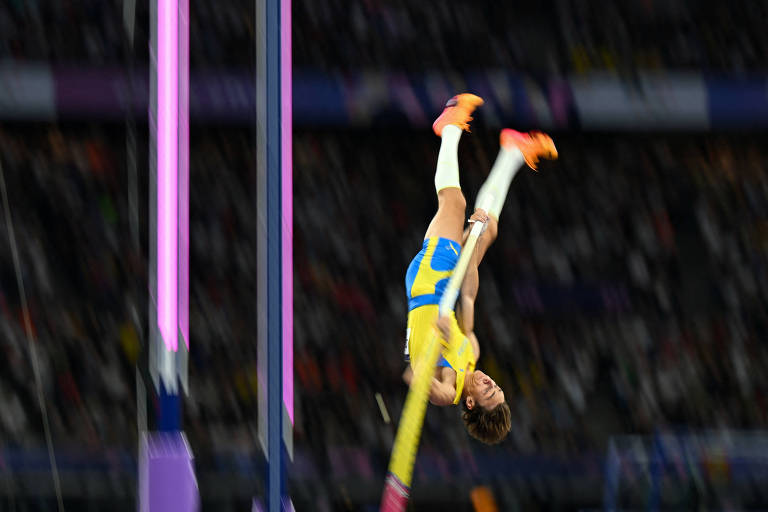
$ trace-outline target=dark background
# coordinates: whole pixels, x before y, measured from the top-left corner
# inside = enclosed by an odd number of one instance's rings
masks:
[[[654,501],[653,474],[665,473],[660,509],[748,510],[768,506],[760,460],[766,424],[766,262],[768,211],[765,132],[768,3],[761,0],[726,2],[549,0],[539,2],[294,0],[293,7],[294,112],[295,456],[288,478],[297,510],[376,510],[406,386],[400,380],[406,313],[403,278],[436,206],[432,177],[440,142],[428,127],[450,95],[469,89],[488,99],[460,144],[461,181],[470,206],[495,157],[500,127],[546,129],[557,143],[561,159],[516,176],[501,218],[498,241],[482,265],[475,326],[483,350],[479,365],[502,385],[513,413],[513,429],[505,443],[489,449],[466,436],[456,408],[428,410],[414,481],[413,508],[473,510],[469,491],[481,485],[491,490],[499,510],[598,510],[615,476],[624,507],[646,508]],[[0,83],[9,92],[30,69],[49,69],[60,90],[51,110],[34,110],[8,92],[0,97],[0,150],[66,506],[70,510],[135,510],[138,372],[146,383],[148,137],[144,108],[127,113],[103,86],[79,105],[65,78],[103,71],[113,84],[139,84],[135,97],[147,96],[141,82],[148,66],[148,3],[137,1],[134,42],[124,35],[122,1],[0,3]],[[256,437],[256,156],[251,93],[255,64],[253,1],[191,2],[191,83],[220,83],[191,108],[191,393],[184,402],[184,426],[194,452],[204,510],[245,510],[261,489],[261,456]],[[52,510],[55,501],[7,229],[10,221],[3,213],[0,245],[0,510]],[[608,469],[610,440],[624,456],[621,472]],[[671,92],[700,86],[708,100]],[[380,393],[393,422],[385,423],[374,394]],[[599,108],[586,109],[582,93],[597,96]],[[617,438],[638,435],[630,450]],[[674,432],[674,444],[659,441]]]

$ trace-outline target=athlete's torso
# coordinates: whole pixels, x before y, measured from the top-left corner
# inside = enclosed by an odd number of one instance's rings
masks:
[[[456,265],[461,248],[458,242],[443,238],[429,238],[424,241],[422,249],[412,261],[408,268],[405,283],[409,306],[408,324],[405,354],[409,362],[417,361],[424,355],[438,317],[438,304]],[[455,314],[451,311],[451,339],[456,341],[445,348],[443,354],[438,363],[437,376],[444,381],[450,379],[449,368],[455,373],[456,395],[454,399],[454,405],[460,401],[466,374],[474,370],[476,357],[469,341],[459,327]]]

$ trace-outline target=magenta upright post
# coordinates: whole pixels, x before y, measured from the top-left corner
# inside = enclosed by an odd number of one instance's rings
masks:
[[[149,122],[150,128],[150,260],[149,293],[150,369],[159,404],[159,418],[155,432],[143,432],[139,448],[139,511],[144,512],[166,511],[191,512],[199,510],[200,503],[191,450],[181,429],[181,392],[187,389],[187,364],[189,345],[188,309],[189,279],[188,265],[189,225],[189,0],[151,0],[151,38],[150,51],[151,73]]]
[[[280,32],[281,44],[280,70],[281,78],[281,187],[282,200],[281,204],[282,232],[281,242],[282,274],[282,383],[284,413],[283,426],[283,440],[292,459],[294,412],[293,348],[293,257],[292,174],[292,69],[291,0],[281,0]]]

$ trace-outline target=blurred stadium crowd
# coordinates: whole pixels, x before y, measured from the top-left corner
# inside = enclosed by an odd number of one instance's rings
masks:
[[[647,432],[664,425],[762,428],[768,418],[759,404],[765,399],[765,385],[757,377],[768,362],[768,354],[758,339],[768,320],[764,314],[766,182],[758,140],[741,137],[609,137],[597,139],[564,136],[560,140],[561,161],[537,174],[523,172],[513,184],[506,210],[502,212],[498,241],[481,268],[477,329],[482,351],[480,364],[502,383],[515,414],[509,453],[571,453],[600,448],[610,432]],[[382,424],[372,395],[380,390],[397,411],[404,388],[399,385],[404,318],[403,271],[417,249],[436,205],[432,179],[438,141],[416,135],[306,135],[297,137],[295,149],[297,209],[296,216],[296,308],[297,376],[305,395],[332,391],[345,396],[349,406],[338,411],[338,424],[322,421],[337,405],[319,410],[307,433],[317,446],[332,445],[341,430],[363,447],[385,446],[391,430]],[[468,135],[462,143],[462,186],[471,201],[496,153],[494,135]],[[458,421],[452,430],[437,413],[424,443],[459,449],[468,444]],[[375,429],[348,420],[367,410]],[[395,389],[382,388],[382,378]]]
[[[504,388],[514,415],[510,439],[494,450],[504,456],[601,454],[610,434],[647,433],[668,426],[768,429],[765,343],[768,233],[768,155],[757,134],[555,134],[562,158],[536,174],[524,171],[517,177],[501,219],[499,238],[482,267],[476,324],[482,351],[480,363]],[[380,485],[406,389],[401,379],[406,310],[404,274],[436,206],[432,179],[439,141],[428,131],[339,131],[297,127],[294,144],[296,476],[315,482],[317,504],[338,480],[354,477]],[[141,366],[147,310],[147,134],[139,134],[138,177],[130,174],[122,124],[0,124],[0,149],[56,449],[103,453],[106,447],[134,451],[136,444],[136,363]],[[531,75],[553,75],[601,70],[672,69],[737,74],[766,69],[765,1],[741,0],[715,6],[681,0],[624,2],[561,0],[520,4],[514,12],[496,2],[382,1],[294,0],[294,59],[296,68],[334,72],[363,69],[452,72],[480,68],[516,69]],[[200,464],[215,467],[221,454],[256,455],[255,234],[255,140],[248,128],[195,125],[192,129],[191,254],[192,265],[190,395],[184,403],[184,425]],[[120,66],[126,57],[121,2],[11,2],[0,3],[0,60]],[[44,442],[5,219],[0,226],[0,449],[40,450]],[[220,10],[211,2],[191,0],[192,67],[253,67],[253,1],[239,0]],[[466,436],[457,409],[429,409],[420,453],[435,476],[443,482],[473,477],[480,469],[465,462],[485,450]],[[461,145],[462,183],[470,205],[495,156],[498,137],[478,124]],[[149,11],[138,1],[135,61],[145,66]]]
[[[524,171],[517,177],[501,219],[499,240],[482,266],[477,325],[482,351],[480,364],[503,385],[514,414],[511,438],[497,449],[509,454],[570,455],[602,451],[609,434],[650,433],[661,426],[767,428],[765,381],[757,377],[768,369],[768,354],[759,339],[768,321],[765,312],[768,182],[762,168],[766,150],[747,136],[591,137],[559,136],[561,160],[536,174]],[[428,133],[297,132],[295,142],[295,337],[297,473],[322,483],[357,475],[377,482],[387,460],[396,424],[386,423],[374,395],[379,392],[395,422],[404,398],[402,350],[405,317],[404,272],[436,207],[432,176],[439,141]],[[132,449],[136,442],[134,367],[140,352],[140,323],[145,314],[146,263],[129,235],[128,181],[120,130],[78,128],[64,133],[52,127],[0,131],[0,144],[12,211],[56,446],[64,450]],[[254,157],[248,130],[200,130],[192,145],[192,356],[185,424],[198,458],[210,462],[223,453],[256,454],[256,351],[254,335],[255,251]],[[1,427],[5,446],[40,447],[43,440],[5,223],[0,246],[3,366],[0,377]],[[458,458],[482,449],[466,436],[456,410],[429,410],[421,453],[454,479],[472,475],[471,466],[453,466]],[[462,183],[470,203],[496,153],[496,134],[479,130],[461,142]]]
[[[22,270],[29,301],[34,335],[44,350],[38,352],[45,393],[53,401],[53,424],[60,446],[102,448],[113,443],[134,443],[136,426],[135,365],[139,362],[146,314],[147,250],[147,177],[145,169],[134,186],[142,206],[130,208],[131,180],[127,171],[124,131],[107,127],[72,127],[65,136],[58,126],[22,126],[0,132],[0,144]],[[255,282],[254,252],[255,206],[248,191],[256,187],[252,145],[244,135],[232,142],[209,133],[196,147],[191,194],[195,222],[191,229],[192,277],[195,312],[192,316],[192,328],[203,341],[192,356],[194,367],[201,370],[191,392],[198,398],[185,410],[193,423],[202,414],[215,441],[217,419],[239,420],[254,381],[248,381],[250,369],[238,352],[256,348],[245,342],[254,325],[245,325],[254,299],[252,288]],[[8,440],[26,447],[40,442],[40,422],[36,403],[7,228],[4,221],[2,252],[3,341],[8,357],[4,358],[3,386],[9,407],[20,414],[3,416]],[[131,237],[133,216],[141,215],[142,233]],[[230,445],[237,438],[227,434],[222,442]],[[231,366],[235,360],[244,364],[235,372]],[[218,380],[234,382],[219,389]]]
[[[496,2],[457,2],[388,0],[348,3],[336,0],[296,0],[294,8],[294,50],[296,66],[332,71],[372,67],[423,72],[428,69],[463,70],[490,67],[521,70],[531,74],[554,74],[609,69],[631,73],[635,68],[746,72],[765,69],[768,44],[762,33],[768,6],[763,1],[743,0],[714,5],[679,0],[614,2],[609,1],[555,0],[515,4],[514,9]],[[123,3],[87,0],[75,8],[66,3],[9,1],[0,6],[0,58],[113,64],[125,58]],[[225,8],[200,0],[190,0],[192,66],[217,68],[251,64],[254,27],[252,0],[231,0]],[[136,39],[146,42],[149,14],[146,2],[137,2]],[[136,51],[137,62],[147,62],[147,52]],[[431,44],[423,44],[426,32]],[[67,29],[73,26],[80,27],[75,33]]]
[[[522,70],[532,74],[556,74],[606,69],[630,72],[636,68],[661,69],[665,68],[728,71],[745,71],[765,68],[766,42],[758,19],[764,19],[768,6],[762,2],[741,1],[712,7],[682,0],[613,2],[608,1],[552,0],[541,2],[516,3],[513,8],[498,2],[438,2],[377,1],[359,2],[350,8],[344,2],[304,0],[295,22],[304,29],[294,43],[303,58],[298,64],[327,70],[364,68],[372,62],[387,69],[404,69],[420,72],[432,68],[459,70],[493,67]],[[424,44],[426,32],[430,44]]]

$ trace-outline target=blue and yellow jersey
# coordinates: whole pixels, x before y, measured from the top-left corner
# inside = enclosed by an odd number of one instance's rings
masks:
[[[408,307],[409,311],[421,306],[429,304],[438,304],[458,261],[461,248],[459,243],[449,239],[432,237],[424,240],[422,249],[411,262],[408,268],[405,280],[406,292],[409,302]]]
[[[409,310],[405,352],[406,360],[412,363],[421,357],[432,334],[438,317],[438,305],[459,258],[461,247],[459,243],[445,238],[429,238],[424,241],[422,249],[412,261],[407,270],[405,282],[409,306]],[[454,312],[451,312],[451,337],[437,366],[450,367],[457,373],[456,384],[456,395],[453,403],[458,404],[461,398],[466,372],[474,370],[476,357],[469,341],[459,327]]]

